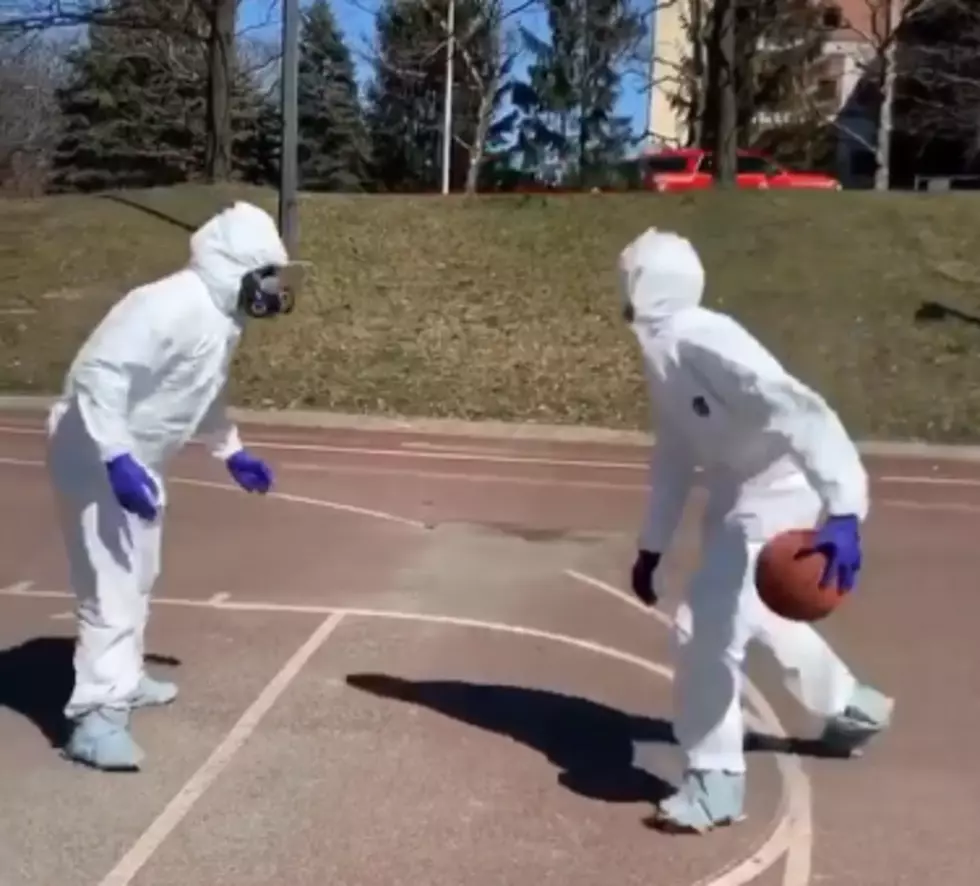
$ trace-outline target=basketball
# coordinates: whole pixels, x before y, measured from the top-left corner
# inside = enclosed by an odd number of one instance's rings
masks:
[[[811,622],[826,618],[844,598],[845,594],[839,590],[833,580],[823,590],[818,586],[826,564],[826,555],[812,550],[816,533],[812,530],[790,530],[775,536],[763,547],[756,564],[755,581],[760,598],[769,609],[784,618],[795,621]]]

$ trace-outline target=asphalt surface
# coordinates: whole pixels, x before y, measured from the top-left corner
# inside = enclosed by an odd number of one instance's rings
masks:
[[[871,460],[873,500],[861,590],[821,627],[860,675],[897,698],[895,725],[858,761],[814,759],[790,742],[754,739],[747,821],[702,838],[662,836],[644,825],[653,804],[680,772],[670,733],[669,617],[697,553],[696,502],[665,568],[661,612],[641,612],[624,594],[645,489],[646,453],[638,447],[445,437],[389,432],[244,428],[247,441],[278,470],[275,496],[247,496],[196,446],[181,457],[171,480],[164,563],[149,631],[150,670],[180,682],[182,694],[171,708],[137,713],[133,728],[148,757],[143,772],[123,777],[91,772],[64,762],[55,749],[65,730],[58,713],[71,687],[72,602],[44,470],[40,418],[6,413],[0,420],[3,531],[0,575],[0,883],[180,886],[303,884],[649,884],[664,886],[808,885],[893,886],[938,880],[947,886],[976,883],[980,776],[968,761],[980,715],[980,657],[976,641],[980,466],[925,460]],[[767,660],[752,656],[748,702],[756,733],[810,736],[819,728],[794,709]]]

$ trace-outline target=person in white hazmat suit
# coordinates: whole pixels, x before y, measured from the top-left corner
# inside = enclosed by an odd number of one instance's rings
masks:
[[[273,483],[270,468],[243,448],[237,429],[225,413],[224,391],[232,358],[247,317],[270,317],[291,310],[294,296],[282,280],[289,259],[272,217],[258,207],[240,202],[216,215],[190,237],[190,264],[174,274],[135,289],[115,304],[83,345],[69,369],[62,394],[48,416],[48,469],[57,499],[73,589],[78,600],[74,688],[64,712],[73,729],[63,752],[67,758],[107,771],[137,770],[144,756],[129,732],[130,713],[134,708],[171,703],[178,693],[175,684],[154,680],[144,670],[144,637],[151,590],[159,572],[162,522],[167,500],[162,476],[173,456],[195,435],[209,443],[211,453],[225,463],[233,479],[248,492],[265,493]]]
[[[746,645],[755,640],[770,648],[783,669],[787,685],[804,707],[824,721],[823,742],[835,752],[850,755],[889,724],[893,700],[857,680],[812,625],[783,619],[764,606],[754,585],[755,559],[766,541],[783,530],[819,526],[816,546],[829,555],[826,575],[851,590],[861,562],[859,527],[869,509],[867,476],[858,452],[839,419],[823,398],[789,374],[769,351],[733,318],[701,307],[705,271],[692,243],[676,234],[649,229],[626,247],[618,260],[624,313],[640,344],[655,420],[656,441],[651,460],[651,493],[632,575],[633,590],[648,606],[656,603],[653,574],[679,523],[699,466],[709,495],[702,527],[702,559],[676,617],[675,734],[687,761],[679,789],[660,804],[652,822],[667,831],[701,833],[742,818],[745,788],[744,736],[740,694]]]

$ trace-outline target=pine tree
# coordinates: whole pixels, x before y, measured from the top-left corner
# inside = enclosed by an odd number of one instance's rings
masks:
[[[299,161],[301,186],[308,190],[349,191],[362,189],[367,175],[368,147],[352,59],[327,0],[315,0],[305,11],[301,30],[298,85]]]
[[[57,187],[83,190],[176,183],[191,177],[203,162],[204,138],[204,97],[201,87],[199,50],[191,40],[174,38],[152,29],[92,26],[87,44],[70,53],[67,59],[71,77],[56,95],[64,121],[64,135],[55,157]],[[132,0],[116,0],[108,5],[124,11],[134,6]]]
[[[513,84],[513,101],[523,115],[516,145],[527,166],[551,165],[560,176],[583,184],[603,174],[606,168],[622,158],[630,137],[629,120],[614,113],[621,90],[620,65],[625,55],[637,44],[645,29],[641,15],[625,0],[546,0],[551,40],[543,40],[526,30],[522,34],[532,58],[526,80]]]
[[[207,22],[196,1],[184,0],[182,10],[174,3],[167,7],[165,19],[154,0],[111,0],[106,6],[119,19],[139,26],[90,26],[87,43],[68,55],[68,80],[56,95],[63,119],[62,137],[54,159],[55,190],[87,190],[168,185],[201,178],[205,172],[207,141]],[[269,150],[257,131],[269,125],[262,115],[269,112],[248,75],[236,69],[231,89],[234,171],[253,181],[261,180],[263,161],[255,152]]]
[[[447,35],[446,24],[447,0],[386,0],[376,19],[376,55],[373,78],[368,90],[366,115],[371,142],[373,175],[379,187],[390,190],[429,191],[437,189],[440,182]],[[484,152],[470,150],[480,138],[490,145],[498,134],[492,127],[480,127],[480,93],[472,72],[477,71],[489,91],[490,118],[494,118],[501,98],[494,73],[500,69],[498,17],[490,9],[491,0],[455,0],[456,38],[465,42],[468,59],[458,50],[454,66],[454,100],[451,187],[458,190],[464,186],[471,156]]]

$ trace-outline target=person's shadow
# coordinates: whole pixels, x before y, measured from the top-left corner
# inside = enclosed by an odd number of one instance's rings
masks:
[[[634,765],[634,742],[673,744],[672,726],[665,720],[634,715],[579,697],[538,689],[457,681],[414,681],[386,674],[350,674],[345,682],[353,688],[379,696],[421,706],[475,727],[507,736],[540,752],[559,770],[558,783],[578,795],[611,803],[659,802],[673,790],[664,780]]]
[[[31,639],[17,646],[0,651],[0,708],[9,708],[33,722],[54,748],[61,749],[69,736],[69,725],[64,716],[63,709],[71,694],[74,683],[73,663],[74,637],[45,636]],[[178,660],[168,656],[146,655],[146,662],[172,666],[180,665]]]

